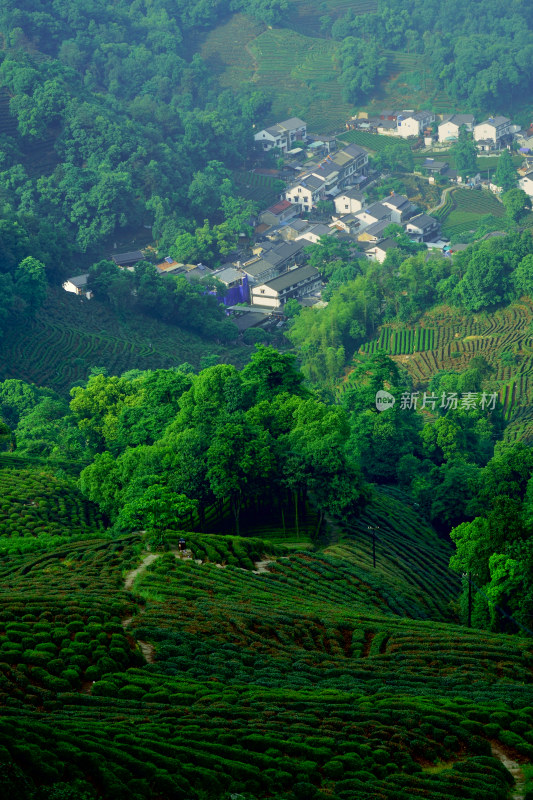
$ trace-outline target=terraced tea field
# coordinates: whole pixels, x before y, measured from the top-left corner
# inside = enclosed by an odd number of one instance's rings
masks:
[[[324,15],[330,16],[332,21],[341,17],[351,9],[357,14],[371,14],[376,12],[378,7],[377,0],[325,0],[319,4],[309,0],[290,0],[290,13],[285,23],[286,26],[309,36],[316,36],[320,30],[320,17]]]
[[[206,800],[244,793],[254,798],[408,800],[418,796],[446,800],[506,800],[513,779],[492,752],[509,755],[520,764],[533,758],[531,693],[533,652],[531,640],[478,632],[440,621],[444,601],[456,591],[456,577],[446,586],[445,546],[398,497],[381,494],[354,530],[322,553],[287,553],[255,540],[196,535],[189,540],[202,563],[169,552],[145,558],[138,534],[112,542],[79,542],[42,557],[13,557],[0,563],[0,749],[19,769],[6,775],[15,789],[24,780],[40,787],[74,779],[95,786],[103,799],[154,797]],[[367,524],[379,522],[385,533],[376,570],[370,569],[361,534]],[[129,591],[124,591],[124,575],[144,563]],[[395,577],[385,547],[394,549],[400,564]],[[262,571],[253,571],[245,559],[263,557]],[[210,550],[221,562],[204,561]]]
[[[439,89],[430,74],[423,56],[418,54],[384,50],[387,60],[387,74],[368,102],[359,106],[359,109],[374,114],[387,107],[392,108],[430,108],[437,113],[451,113],[456,110],[454,104],[445,91]]]
[[[265,26],[255,21],[243,14],[235,14],[227,21],[209,33],[200,47],[200,54],[208,63],[215,72],[222,86],[237,89],[247,82],[251,80],[254,72],[254,59],[248,48],[248,44],[265,30]]]
[[[206,36],[201,48],[201,53],[215,70],[222,85],[237,89],[247,82],[263,90],[272,100],[269,123],[295,115],[304,118],[312,131],[326,133],[342,125],[353,111],[353,107],[343,101],[335,59],[338,43],[316,37],[318,28],[311,37],[286,28],[270,28],[266,30],[243,15],[236,15]]]
[[[489,215],[502,219],[505,215],[505,208],[493,193],[485,190],[472,190],[459,188],[447,194],[447,202],[440,214],[443,234],[448,237],[456,236],[476,228],[476,223],[483,217]]]
[[[238,363],[244,358],[239,347],[219,347],[179,328],[144,316],[113,313],[97,301],[82,300],[59,289],[51,289],[48,299],[32,322],[12,326],[6,333],[0,345],[0,375],[2,379],[16,378],[53,388],[65,394],[74,382],[87,379],[89,369],[94,366],[105,366],[111,374],[119,374],[130,369],[170,368],[186,361],[198,366],[200,358],[212,352],[220,353],[222,359]]]
[[[346,144],[354,143],[371,151],[376,153],[381,151],[396,140],[392,137],[372,133],[365,131],[352,130],[342,133],[339,138]]]
[[[494,314],[473,315],[463,318],[445,308],[435,309],[424,316],[418,326],[382,326],[377,337],[362,346],[361,352],[372,353],[382,350],[405,366],[413,378],[415,389],[422,390],[426,388],[432,376],[439,370],[461,371],[467,369],[470,359],[475,355],[481,355],[495,368],[492,377],[493,391],[497,391],[509,423],[505,433],[505,439],[520,438],[527,442],[533,441],[533,336],[531,325],[533,318],[533,303],[528,297]],[[507,350],[516,354],[516,365],[502,364],[500,357]]]
[[[104,534],[104,521],[98,507],[81,495],[73,481],[54,475],[51,469],[3,469],[6,459],[1,459],[0,464],[0,554],[15,553],[27,553],[52,548],[76,539],[101,538]]]
[[[275,203],[280,198],[280,187],[284,185],[278,178],[270,175],[258,173],[254,171],[234,171],[233,176],[238,189],[239,195],[259,203],[261,208],[267,207]]]
[[[308,37],[287,29],[267,30],[249,44],[248,48],[255,60],[254,84],[272,96],[272,120],[292,116],[298,116],[306,120],[311,131],[328,132],[344,124],[353,107],[343,101],[335,59],[338,44],[330,40]]]

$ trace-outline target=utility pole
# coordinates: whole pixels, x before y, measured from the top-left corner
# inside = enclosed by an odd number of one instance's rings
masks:
[[[468,580],[468,601],[467,624],[467,628],[471,628],[472,599],[472,583],[470,579],[470,573],[462,573],[463,577]]]
[[[374,527],[370,526],[366,526],[372,537],[372,548],[373,566],[374,570],[376,567],[376,535]],[[375,527],[379,530],[379,526]]]
[[[470,579],[470,575],[468,572],[468,612],[467,627],[471,628],[472,603],[472,584]]]

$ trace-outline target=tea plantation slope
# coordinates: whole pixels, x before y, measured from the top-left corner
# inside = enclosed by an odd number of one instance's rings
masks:
[[[531,641],[469,631],[456,626],[403,619],[392,612],[377,591],[369,591],[345,561],[310,553],[273,557],[272,574],[177,559],[173,552],[159,556],[134,583],[134,594],[123,592],[124,574],[142,560],[140,536],[134,535],[115,541],[79,542],[38,557],[12,557],[0,567],[0,762],[10,765],[3,771],[4,790],[33,799],[32,787],[72,783],[107,800],[148,798],[198,800],[229,798],[229,793],[245,793],[248,798],[402,800],[425,796],[437,800],[507,800],[511,777],[491,755],[489,739],[521,762],[533,756],[531,693],[533,654]],[[134,637],[152,640],[156,646],[156,663],[142,665]],[[216,547],[257,554],[257,548],[230,538]],[[196,537],[195,546],[206,551],[217,537]],[[435,762],[443,765],[437,772],[426,769]]]
[[[0,461],[0,557],[9,553],[18,554],[55,548],[74,539],[102,538],[105,534],[105,524],[98,507],[83,496],[71,479],[56,475],[49,469],[2,469],[4,461]]]
[[[531,692],[533,642],[525,643],[516,638],[481,634],[454,625],[409,620],[391,612],[387,604],[396,599],[385,597],[378,589],[358,578],[349,563],[307,553],[278,558],[267,573],[255,574],[237,568],[177,561],[172,555],[153,562],[135,583],[135,591],[145,602],[144,613],[133,620],[130,628],[140,639],[153,641],[159,669],[169,675],[184,672],[198,679],[214,677],[228,684],[254,682],[267,686],[305,688],[321,685],[325,688],[349,688],[371,693],[385,687],[416,694],[441,694],[450,683],[455,694],[480,699],[514,696],[524,700]]]
[[[74,382],[87,379],[88,371],[95,366],[107,368],[110,374],[120,374],[131,369],[147,369],[170,368],[186,361],[198,366],[201,357],[215,352],[221,356],[221,360],[241,364],[245,358],[243,350],[236,346],[218,346],[180,328],[137,314],[114,312],[98,301],[84,301],[59,289],[51,289],[47,300],[32,322],[12,326],[0,341],[0,375],[1,379],[16,378],[53,388],[65,394]]]
[[[437,307],[426,313],[416,325],[383,325],[375,338],[361,346],[361,353],[373,353],[381,349],[407,368],[413,379],[415,390],[425,391],[432,377],[440,370],[465,371],[474,356],[482,356],[493,369],[491,376],[491,391],[497,392],[503,405],[508,424],[503,437],[509,441],[520,439],[526,442],[533,442],[533,303],[529,297],[524,298],[492,313],[463,315],[459,310],[443,306]]]
[[[453,545],[439,537],[429,524],[425,522],[402,492],[392,489],[375,490],[372,501],[361,516],[345,529],[340,542],[331,545],[325,550],[325,554],[347,561],[357,573],[381,588],[390,598],[394,598],[402,616],[417,618],[451,619],[450,602],[457,597],[459,590],[459,576],[448,567]],[[375,534],[376,569],[373,566],[373,538]]]

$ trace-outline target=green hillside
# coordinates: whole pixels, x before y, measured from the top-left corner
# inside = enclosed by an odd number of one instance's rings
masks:
[[[332,41],[305,35],[300,32],[286,28],[270,28],[265,30],[242,15],[235,15],[231,20],[216,28],[208,34],[200,50],[201,54],[215,70],[221,84],[237,91],[245,81],[264,91],[272,102],[270,114],[272,120],[293,116],[299,116],[305,119],[312,131],[327,132],[343,125],[347,117],[353,113],[353,106],[343,101],[335,60],[338,44]]]
[[[86,380],[91,367],[105,367],[113,375],[132,369],[147,369],[168,368],[186,362],[198,366],[201,357],[213,353],[219,354],[222,360],[240,364],[246,359],[245,351],[237,346],[229,347],[206,342],[202,338],[177,327],[140,315],[113,311],[107,306],[95,300],[83,300],[60,289],[51,288],[45,303],[34,319],[11,327],[0,341],[0,374],[2,379],[17,378],[52,388],[64,394],[75,381]]]

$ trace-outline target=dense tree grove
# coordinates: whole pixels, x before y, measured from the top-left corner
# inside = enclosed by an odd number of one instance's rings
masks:
[[[474,244],[451,258],[429,253],[424,245],[414,244],[392,224],[387,233],[397,241],[398,247],[389,251],[383,264],[355,259],[348,246],[324,237],[318,244],[309,247],[310,261],[329,280],[324,297],[330,301],[327,307],[305,309],[291,320],[287,336],[298,349],[304,374],[312,381],[331,386],[339,377],[354,351],[375,332],[379,324],[392,321],[415,322],[428,308],[437,303],[452,303],[468,311],[487,310],[531,292],[531,260],[533,256],[533,239],[529,231],[493,238]]]
[[[497,0],[487,3],[475,0],[463,5],[453,2],[423,2],[419,0],[388,0],[380,4],[375,14],[359,14],[352,8],[333,23],[330,30],[334,39],[355,41],[367,55],[359,67],[356,59],[351,59],[343,65],[342,84],[353,88],[352,99],[357,99],[355,92],[366,92],[365,82],[370,75],[375,80],[379,74],[379,48],[425,54],[434,80],[458,103],[481,114],[498,109],[509,109],[529,93],[532,85],[530,65],[533,57],[533,12],[527,0],[517,0],[510,6]]]
[[[244,90],[238,94],[216,91],[216,83],[198,54],[187,61],[187,31],[214,24],[221,13],[239,9],[238,3],[213,3],[182,4],[182,9],[164,1],[154,5],[98,3],[89,9],[82,3],[32,6],[31,10],[9,3],[0,14],[0,30],[9,47],[0,57],[0,83],[9,97],[9,108],[17,123],[17,135],[2,135],[0,151],[0,197],[12,204],[12,211],[49,221],[72,237],[79,252],[92,252],[122,228],[153,224],[155,236],[169,246],[178,233],[192,232],[207,217],[220,224],[233,215],[221,207],[221,201],[231,188],[231,181],[224,182],[230,167],[241,165],[251,144],[251,124],[266,107],[262,93]],[[285,0],[267,0],[246,5],[247,12],[271,24],[283,10]],[[26,171],[23,153],[39,142],[45,144],[50,154],[41,175]],[[220,235],[231,235],[231,228]]]

